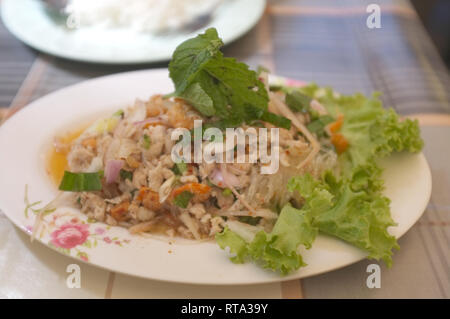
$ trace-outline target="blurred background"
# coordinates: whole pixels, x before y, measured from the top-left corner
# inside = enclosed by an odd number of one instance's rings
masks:
[[[93,4],[103,5],[106,1],[71,0],[75,3],[90,3],[84,6],[79,5],[76,10],[82,17],[81,28],[69,30],[65,24],[67,16],[62,18],[46,9],[41,0],[0,0],[2,4],[0,34],[0,107],[12,106],[17,109],[34,99],[57,89],[90,78],[125,71],[167,66],[171,53],[178,43],[195,32],[195,27],[216,26],[226,43],[225,54],[242,60],[254,68],[263,65],[279,75],[306,81],[314,81],[321,85],[329,85],[344,93],[382,91],[385,104],[404,114],[423,112],[448,112],[449,7],[450,1],[444,0],[384,0],[374,2],[381,7],[381,28],[369,29],[365,23],[369,15],[365,8],[375,1],[361,0],[269,0],[266,7],[264,0],[190,0],[185,2],[167,1],[171,3],[194,3],[194,8],[200,3],[207,3],[199,14],[185,9],[185,14],[160,25],[146,24],[144,20],[153,21],[152,16],[142,15],[141,24],[129,22],[133,12],[143,12],[142,8],[120,7],[123,13],[116,25],[123,27],[121,32],[110,28],[111,20]],[[26,78],[34,74],[39,70],[39,80],[26,96],[17,93]],[[57,3],[63,0],[48,0],[44,2]],[[200,23],[190,23],[189,15],[195,20]],[[173,27],[169,33],[163,28]],[[160,7],[160,14],[166,13]]]
[[[226,42],[225,56],[233,56],[255,68],[262,65],[281,76],[332,87],[343,93],[361,92],[367,95],[379,90],[385,106],[392,107],[402,115],[419,119],[426,146],[424,151],[432,169],[433,179],[433,192],[430,204],[422,218],[400,241],[401,250],[395,254],[393,269],[386,269],[382,264],[382,289],[368,290],[365,284],[367,260],[336,271],[306,279],[258,286],[217,288],[170,284],[138,279],[83,265],[87,278],[82,289],[67,289],[64,281],[67,258],[38,245],[30,246],[26,236],[18,232],[0,212],[0,233],[9,245],[0,245],[0,274],[9,274],[0,278],[0,297],[128,297],[167,297],[300,298],[450,298],[449,266],[450,210],[450,142],[450,117],[449,42],[450,0],[278,0],[168,1],[179,10],[185,4],[194,3],[194,10],[186,9],[156,24],[151,24],[168,11],[160,6],[158,14],[146,18],[144,10],[130,5],[132,1],[121,1],[121,18],[112,24],[94,5],[106,3],[98,0],[78,9],[84,20],[69,23],[76,30],[68,29],[65,16],[48,10],[40,0],[0,0],[0,117],[7,118],[34,100],[61,88],[92,78],[124,71],[167,67],[173,47],[189,34],[195,34],[207,26],[216,26]],[[378,4],[381,9],[381,28],[368,28],[368,4]],[[31,264],[35,272],[24,272],[18,264]],[[200,13],[200,3],[206,6]],[[133,16],[133,12],[138,12],[139,19]]]
[[[412,4],[417,12],[419,17],[437,48],[441,56],[444,60],[448,69],[450,66],[450,1],[446,0],[431,0],[427,1],[421,0],[412,0]]]

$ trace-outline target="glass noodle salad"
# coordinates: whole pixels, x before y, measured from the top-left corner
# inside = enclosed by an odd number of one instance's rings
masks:
[[[225,57],[220,50],[223,44],[215,29],[208,29],[205,33],[184,42],[174,52],[168,69],[176,91],[167,95],[156,95],[147,100],[138,100],[130,107],[98,120],[71,140],[56,139],[55,150],[66,157],[67,164],[58,189],[70,193],[75,205],[91,219],[126,228],[133,234],[159,234],[196,240],[215,240],[222,249],[229,248],[232,262],[239,263],[251,261],[284,275],[306,265],[298,251],[301,246],[311,248],[319,232],[336,237],[368,252],[369,258],[382,259],[390,267],[392,263],[392,250],[400,247],[387,229],[396,224],[390,215],[389,200],[382,194],[383,182],[377,160],[394,152],[419,152],[423,145],[417,122],[400,119],[392,109],[384,109],[376,94],[368,98],[360,94],[345,96],[313,84],[300,87],[269,86],[268,71],[262,68],[256,72],[232,58]],[[279,143],[275,149],[279,154],[279,167],[275,174],[260,174],[265,164],[258,156],[255,163],[206,163],[174,162],[170,154],[177,141],[170,139],[175,129],[183,128],[195,132],[194,120],[202,120],[204,128],[254,128],[257,135],[260,128],[279,128]],[[205,146],[212,141],[204,140]],[[269,145],[275,141],[268,138]]]

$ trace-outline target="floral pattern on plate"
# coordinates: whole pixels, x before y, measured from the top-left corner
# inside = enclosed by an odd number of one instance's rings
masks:
[[[113,237],[107,233],[112,227],[98,222],[84,216],[63,207],[57,209],[45,207],[37,208],[41,201],[34,202],[30,204],[28,198],[28,191],[26,186],[25,193],[25,204],[24,215],[28,222],[34,222],[38,215],[42,213],[42,220],[40,227],[36,236],[46,241],[48,246],[64,254],[77,257],[86,262],[89,262],[89,257],[88,250],[95,248],[101,243],[122,246],[131,242],[130,238],[121,239],[116,236]],[[33,234],[33,226],[30,225],[25,227],[26,232]]]

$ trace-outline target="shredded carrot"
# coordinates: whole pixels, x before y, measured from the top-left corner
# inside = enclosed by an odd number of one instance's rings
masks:
[[[94,149],[95,147],[96,149],[97,143],[97,142],[95,138],[86,138],[88,139],[84,139],[81,143],[83,146],[87,147],[89,146]]]
[[[349,145],[349,143],[343,135],[339,133],[336,133],[331,136],[331,141],[335,147],[338,154],[340,154],[346,151]]]
[[[126,218],[125,216],[128,211],[129,205],[130,205],[129,201],[125,201],[119,204],[118,204],[112,208],[110,213],[113,218],[118,221],[122,221]]]
[[[207,185],[198,183],[189,183],[174,189],[171,194],[172,197],[175,197],[180,194],[186,191],[190,192],[197,195],[203,195],[207,194],[211,191],[211,187]]]
[[[158,193],[151,190],[150,188],[146,187],[141,187],[137,196],[136,199],[142,202],[144,206],[145,207],[153,211],[156,211],[160,209],[161,205],[159,201],[159,195]]]
[[[328,126],[331,133],[335,133],[339,131],[341,128],[342,127],[344,118],[343,114],[339,114],[338,119],[334,122],[330,123],[329,126]]]
[[[142,201],[147,194],[151,192],[154,192],[148,187],[141,187],[137,196],[136,197],[137,200]]]

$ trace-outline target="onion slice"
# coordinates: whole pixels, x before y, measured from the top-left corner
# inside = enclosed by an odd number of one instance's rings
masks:
[[[226,183],[227,184],[233,187],[240,187],[241,185],[241,183],[238,177],[235,175],[229,172],[225,165],[222,165],[220,171],[223,177],[223,179]]]
[[[241,186],[241,184],[238,178],[234,174],[230,173],[225,169],[226,170],[216,168],[209,177],[209,180],[215,185],[221,188],[225,188],[228,184],[229,185],[233,187],[237,187]]]
[[[106,182],[108,184],[110,184],[114,182],[118,179],[120,172],[124,164],[125,163],[121,160],[108,160],[106,164],[105,172]]]
[[[225,186],[229,188],[238,199],[250,212],[255,213],[255,211],[244,199],[241,194],[239,194],[231,183],[230,179],[229,181],[229,176],[233,174],[229,174],[227,171],[226,165],[222,163],[220,166],[221,168],[221,172],[224,180]]]
[[[225,188],[225,184],[223,176],[221,170],[216,168],[209,177],[210,182],[215,185],[221,188]]]
[[[145,120],[134,122],[133,124],[137,126],[149,124],[155,124],[155,123],[167,125],[167,120],[164,118],[160,116],[156,116],[158,117],[153,117],[145,119]]]

